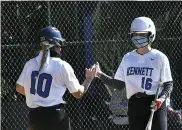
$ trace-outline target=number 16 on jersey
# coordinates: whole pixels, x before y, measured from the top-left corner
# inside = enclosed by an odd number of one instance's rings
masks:
[[[150,90],[152,86],[152,81],[154,81],[150,78],[142,77],[142,81],[141,86],[143,89]]]

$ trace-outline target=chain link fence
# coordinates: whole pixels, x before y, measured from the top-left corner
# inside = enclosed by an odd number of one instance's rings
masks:
[[[144,16],[150,17],[155,23],[157,30],[157,35],[152,47],[159,49],[169,57],[174,83],[174,89],[170,98],[170,105],[175,111],[168,110],[168,130],[182,130],[181,118],[182,100],[182,73],[181,69],[182,65],[179,58],[182,57],[182,2],[169,1],[171,2],[163,1],[160,2],[152,1],[141,2],[137,1],[116,1],[118,2],[106,1],[68,1],[26,1],[2,1],[1,4],[1,89],[1,130],[26,130],[27,126],[28,113],[28,109],[25,103],[25,97],[15,92],[15,83],[21,72],[26,61],[35,56],[40,48],[36,38],[38,30],[49,25],[55,26],[61,31],[67,42],[63,50],[61,58],[65,60],[71,64],[81,84],[84,79],[84,72],[85,68],[90,66],[97,61],[99,62],[103,71],[107,74],[113,76],[124,54],[133,49],[128,36],[131,22],[135,17]],[[113,89],[107,89],[100,80],[95,79],[87,92],[81,100],[76,100],[66,91],[64,98],[67,103],[67,112],[71,119],[71,125],[73,130],[128,130],[127,105],[126,93],[125,90],[120,91]]]

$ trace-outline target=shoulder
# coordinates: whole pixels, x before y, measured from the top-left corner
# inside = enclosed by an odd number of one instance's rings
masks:
[[[59,58],[55,57],[51,57],[51,61],[58,64],[62,65],[63,64],[63,60]]]
[[[152,52],[153,55],[155,55],[155,57],[161,60],[168,60],[168,57],[166,56],[167,55],[162,52],[156,49],[153,49]]]
[[[136,50],[132,50],[134,51],[131,51],[127,53],[123,56],[123,61],[127,59],[136,55]]]
[[[72,69],[71,65],[67,62],[59,58],[53,58],[52,60],[58,64],[59,64],[60,67],[67,70],[70,69]]]
[[[136,52],[136,48],[135,50],[130,51],[125,54],[127,56],[131,55]]]
[[[68,62],[64,61],[63,62],[63,67],[68,69],[72,69],[72,67]]]
[[[30,66],[35,63],[36,60],[35,57],[29,60],[25,63],[25,66]]]
[[[64,61],[62,61],[62,64],[61,69],[63,72],[63,74],[69,75],[72,74],[70,75],[74,74],[74,71],[72,67],[68,62]]]

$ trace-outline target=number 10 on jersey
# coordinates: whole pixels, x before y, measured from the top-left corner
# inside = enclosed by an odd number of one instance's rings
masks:
[[[40,74],[37,80],[38,80],[38,82],[37,86],[35,86],[36,84],[36,76],[38,75],[38,71],[33,71],[31,75],[31,84],[30,93],[35,95],[36,93],[40,96],[44,98],[47,98],[49,95],[51,85],[52,81],[52,76],[50,74],[44,73]],[[44,80],[46,81],[44,86],[43,84]],[[44,91],[43,89],[44,87]]]
[[[141,86],[143,89],[150,90],[152,86],[152,81],[154,81],[150,78],[142,77],[142,81]]]

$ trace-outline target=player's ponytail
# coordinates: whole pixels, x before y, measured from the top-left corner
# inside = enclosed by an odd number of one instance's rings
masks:
[[[45,63],[47,58],[49,45],[42,45],[42,52],[43,52],[41,61],[40,66],[37,77],[39,76],[39,74]]]

